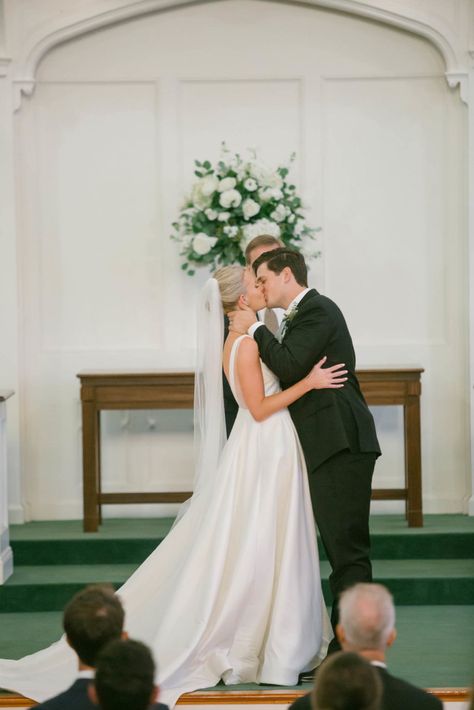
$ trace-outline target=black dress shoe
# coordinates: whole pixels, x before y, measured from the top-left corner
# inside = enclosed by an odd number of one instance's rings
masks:
[[[313,684],[317,672],[317,668],[311,670],[300,673],[298,677],[298,685],[305,684]]]

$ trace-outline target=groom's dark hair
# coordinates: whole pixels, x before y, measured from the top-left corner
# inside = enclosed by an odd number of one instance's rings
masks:
[[[280,248],[264,253],[257,258],[253,264],[253,269],[256,275],[260,265],[266,263],[268,269],[279,275],[286,266],[290,269],[299,285],[307,287],[307,268],[303,256],[298,252],[292,249],[286,248]]]
[[[113,587],[106,585],[90,585],[76,594],[64,609],[63,625],[69,644],[84,664],[95,668],[96,659],[100,651],[111,641],[120,638],[123,631],[124,619],[124,611],[120,600],[114,593]]]

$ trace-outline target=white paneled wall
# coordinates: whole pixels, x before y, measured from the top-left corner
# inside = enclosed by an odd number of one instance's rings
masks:
[[[466,140],[465,107],[444,78],[445,65],[434,46],[410,33],[323,9],[250,0],[227,0],[151,14],[97,31],[58,46],[40,63],[35,91],[16,115],[17,202],[22,320],[22,406],[25,492],[32,518],[60,518],[81,516],[81,443],[78,370],[91,368],[192,367],[195,296],[207,273],[191,278],[181,273],[177,245],[169,240],[170,225],[192,180],[193,159],[216,158],[222,139],[238,151],[255,146],[270,164],[297,152],[293,175],[307,202],[311,223],[321,226],[322,259],[312,266],[311,283],[341,304],[353,334],[360,365],[423,365],[422,415],[425,510],[433,512],[461,511],[468,492],[468,401],[465,152]],[[103,476],[106,490],[188,488],[192,481],[192,420],[190,412],[105,414],[103,430]],[[374,409],[385,455],[377,466],[376,485],[392,487],[400,481],[403,460],[401,412],[387,408]],[[149,508],[112,507],[108,514],[149,513]],[[378,510],[393,510],[398,504],[379,503]]]

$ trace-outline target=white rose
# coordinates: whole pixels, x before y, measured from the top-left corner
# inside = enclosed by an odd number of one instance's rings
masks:
[[[243,228],[243,237],[241,241],[244,247],[254,238],[261,235],[269,235],[279,239],[280,235],[280,229],[279,225],[272,221],[265,218],[258,220],[254,223],[247,225]]]
[[[293,213],[288,216],[288,220],[287,220],[290,224],[294,223],[296,218],[295,213],[294,215]]]
[[[257,214],[260,210],[260,205],[252,199],[246,199],[242,205],[243,215],[245,220],[249,220],[249,219]]]
[[[202,210],[204,210],[209,207],[212,201],[212,197],[209,195],[203,195],[201,188],[201,182],[199,181],[193,186],[191,198],[194,206]]]
[[[278,173],[274,172],[275,173],[267,173],[260,182],[265,187],[280,189],[283,187],[283,180]]]
[[[283,198],[283,192],[278,188],[265,187],[259,191],[259,196],[263,201],[267,201],[271,199],[279,200]]]
[[[210,251],[217,241],[217,237],[211,237],[202,232],[195,235],[193,242],[193,251],[200,255],[205,255]]]
[[[279,204],[275,210],[270,215],[272,219],[279,223],[284,221],[287,215],[287,209],[284,205],[280,204]]]
[[[214,210],[210,208],[209,208],[205,210],[206,217],[211,221],[213,221],[217,219],[218,213]]]
[[[218,189],[219,182],[218,178],[214,175],[207,175],[199,181],[201,193],[205,196],[211,195]]]
[[[220,195],[219,201],[221,206],[227,209],[231,207],[237,207],[240,205],[242,198],[240,194],[237,190],[233,189],[229,189],[224,192]]]
[[[220,212],[218,216],[218,221],[224,222],[228,220],[230,217],[231,216],[229,212]]]
[[[219,181],[218,187],[218,191],[222,193],[231,190],[236,187],[236,182],[235,178],[231,177],[227,177]]]
[[[244,182],[244,186],[247,191],[252,192],[256,190],[258,186],[258,183],[253,178],[249,178]]]
[[[227,226],[223,228],[224,233],[230,238],[233,238],[237,236],[239,229],[237,226]]]

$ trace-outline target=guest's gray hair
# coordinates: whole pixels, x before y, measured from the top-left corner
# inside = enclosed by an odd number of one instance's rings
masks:
[[[395,609],[392,596],[386,587],[378,584],[371,584],[359,583],[341,593],[339,601],[339,622],[344,632],[345,638],[352,648],[359,650],[370,649],[380,650],[385,649],[391,633],[395,626]]]

